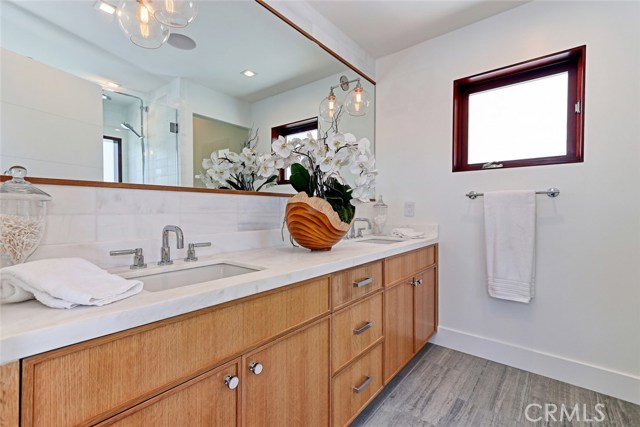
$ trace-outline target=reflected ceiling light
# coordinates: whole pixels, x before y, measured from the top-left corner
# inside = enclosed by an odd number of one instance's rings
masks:
[[[253,77],[258,73],[256,73],[249,69],[247,69],[241,72],[241,74],[245,75],[247,77]]]
[[[114,82],[109,81],[105,81],[103,84],[105,86],[112,88],[118,88],[120,85]]]
[[[125,33],[133,43],[141,47],[149,49],[156,49],[166,42],[169,37],[170,33],[169,29],[163,25],[154,18],[153,14],[141,0],[123,0],[117,11],[117,15],[120,26]]]
[[[340,84],[330,87],[329,95],[321,102],[319,110],[319,117],[330,124],[342,108],[342,103],[337,99],[333,90],[339,87],[345,92],[349,90],[351,82],[357,82],[356,86],[347,96],[344,106],[349,114],[353,116],[363,116],[368,112],[371,102],[371,98],[361,85],[360,78],[350,80],[344,75],[340,77]]]
[[[111,4],[101,0],[100,0],[95,3],[96,10],[97,9],[110,15],[113,15],[116,11],[116,7]]]
[[[190,24],[195,18],[198,12],[197,4],[195,1],[183,0],[142,0],[148,9],[161,24],[172,27],[183,28]]]

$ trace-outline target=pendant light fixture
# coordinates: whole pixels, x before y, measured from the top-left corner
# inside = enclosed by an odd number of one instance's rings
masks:
[[[340,77],[340,84],[330,87],[329,95],[321,102],[319,110],[319,115],[321,119],[328,123],[332,122],[334,118],[340,111],[342,107],[342,103],[336,97],[333,90],[339,87],[345,92],[349,90],[351,82],[357,82],[356,86],[347,96],[344,106],[349,114],[353,116],[363,116],[368,112],[371,102],[371,96],[364,89],[360,82],[360,78],[350,80],[344,75]]]
[[[121,2],[116,13],[121,28],[133,43],[141,47],[149,49],[156,49],[166,42],[170,34],[169,29],[154,18],[153,14],[148,8],[142,0],[126,0]]]
[[[171,27],[182,28],[190,24],[195,18],[198,12],[197,4],[195,1],[185,0],[142,0],[148,9],[161,24]]]

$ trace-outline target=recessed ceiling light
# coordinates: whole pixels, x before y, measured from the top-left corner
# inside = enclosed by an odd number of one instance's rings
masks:
[[[97,9],[110,15],[114,14],[116,10],[116,7],[108,3],[101,0],[99,0],[95,5],[96,9]]]
[[[247,69],[241,72],[241,74],[245,75],[247,77],[252,77],[256,75],[258,73],[256,73],[251,70]]]
[[[120,85],[116,83],[110,81],[106,81],[102,84],[105,86],[112,88],[116,88],[120,87]]]

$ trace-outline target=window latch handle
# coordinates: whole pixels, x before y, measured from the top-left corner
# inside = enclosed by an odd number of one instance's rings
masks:
[[[482,169],[486,169],[501,168],[503,167],[503,165],[494,161],[493,161],[483,164]]]

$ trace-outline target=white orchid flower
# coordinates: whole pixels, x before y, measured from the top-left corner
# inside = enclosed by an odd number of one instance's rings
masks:
[[[356,136],[350,133],[346,133],[345,135],[344,133],[344,140],[346,145],[352,145],[356,143]]]
[[[291,153],[292,147],[281,135],[277,140],[272,143],[272,148],[274,153],[283,158],[288,157]]]
[[[337,170],[336,158],[336,153],[333,151],[329,151],[321,160],[319,163],[320,170],[325,173],[330,173]]]
[[[340,133],[335,133],[337,134],[329,135],[327,138],[325,142],[331,151],[338,151],[342,146],[343,148],[346,144],[345,137],[346,136]]]
[[[358,175],[369,170],[373,168],[375,161],[373,157],[370,158],[366,155],[360,153],[350,167],[350,171],[355,175]]]
[[[358,148],[358,151],[362,154],[369,154],[371,145],[370,141],[366,138],[362,138],[357,144]]]

